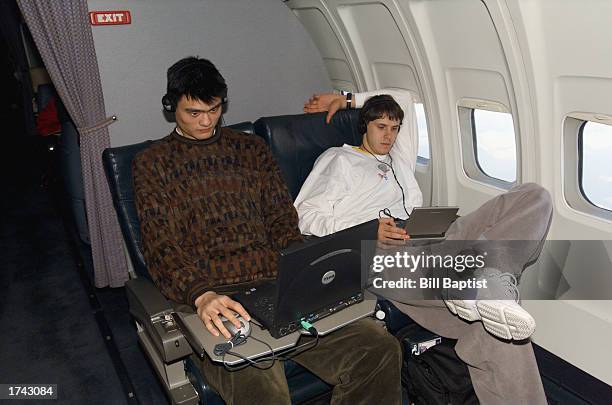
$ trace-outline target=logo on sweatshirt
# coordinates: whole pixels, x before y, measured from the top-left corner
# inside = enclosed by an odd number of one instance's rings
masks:
[[[380,178],[385,180],[386,182],[388,179],[387,173],[390,169],[387,164],[383,163],[382,163],[377,166],[377,167],[382,173],[379,172],[378,175]]]

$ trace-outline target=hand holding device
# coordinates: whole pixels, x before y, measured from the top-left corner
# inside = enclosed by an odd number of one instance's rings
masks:
[[[234,320],[238,320],[241,326],[237,327],[223,315],[220,319],[227,331],[231,332],[231,337],[229,341],[215,345],[213,352],[219,356],[225,356],[225,354],[230,353],[233,348],[245,343],[250,333],[250,323],[236,313]]]
[[[219,295],[212,291],[207,291],[196,299],[195,304],[198,315],[203,322],[210,333],[215,336],[219,336],[219,332],[225,337],[229,339],[233,336],[228,330],[221,318],[225,318],[226,323],[232,324],[237,329],[241,328],[245,325],[241,324],[236,315],[240,315],[246,324],[251,318],[241,304],[224,295]]]
[[[236,326],[232,321],[228,320],[225,316],[221,316],[220,318],[222,322],[224,327],[228,330],[232,337],[238,334],[245,336],[243,337],[248,337],[250,333],[250,322],[245,320],[241,315],[235,314],[235,319],[240,323],[240,327],[236,327]]]
[[[410,237],[406,230],[398,226],[392,218],[380,218],[378,230],[377,237],[379,241],[391,241],[396,240],[403,241],[411,238]]]

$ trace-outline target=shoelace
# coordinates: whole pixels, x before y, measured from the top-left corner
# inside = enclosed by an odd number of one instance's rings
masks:
[[[502,286],[506,288],[508,292],[514,296],[514,301],[519,303],[520,299],[520,292],[518,288],[518,281],[515,275],[511,273],[505,272],[497,275],[497,277],[502,281]]]

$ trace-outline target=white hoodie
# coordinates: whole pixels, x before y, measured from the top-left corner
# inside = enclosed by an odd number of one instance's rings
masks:
[[[302,233],[323,236],[379,217],[379,211],[388,208],[394,217],[407,218],[402,203],[402,193],[391,171],[375,159],[373,155],[362,150],[357,146],[345,145],[341,147],[332,147],[319,156],[294,203],[299,216],[299,226]],[[392,96],[404,111],[404,118],[396,140],[389,154],[393,159],[393,168],[404,191],[406,208],[410,213],[413,207],[422,205],[422,194],[414,176],[418,143],[416,115],[413,99],[408,91],[385,89],[355,94],[356,108],[361,107],[367,99],[375,95],[388,94]],[[388,163],[392,162],[389,155],[376,155],[376,159]]]

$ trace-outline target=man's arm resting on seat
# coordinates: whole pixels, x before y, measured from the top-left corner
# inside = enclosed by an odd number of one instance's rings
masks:
[[[411,170],[415,170],[416,161],[418,146],[418,132],[416,118],[416,113],[413,96],[409,91],[396,89],[379,89],[379,90],[357,93],[353,93],[351,105],[355,108],[361,108],[368,98],[378,95],[386,94],[392,96],[400,106],[404,112],[404,119],[394,149],[398,151],[394,155],[399,157],[409,165]],[[304,112],[308,113],[327,112],[326,122],[329,124],[333,116],[339,110],[347,108],[346,96],[330,93],[314,94],[304,105]]]

